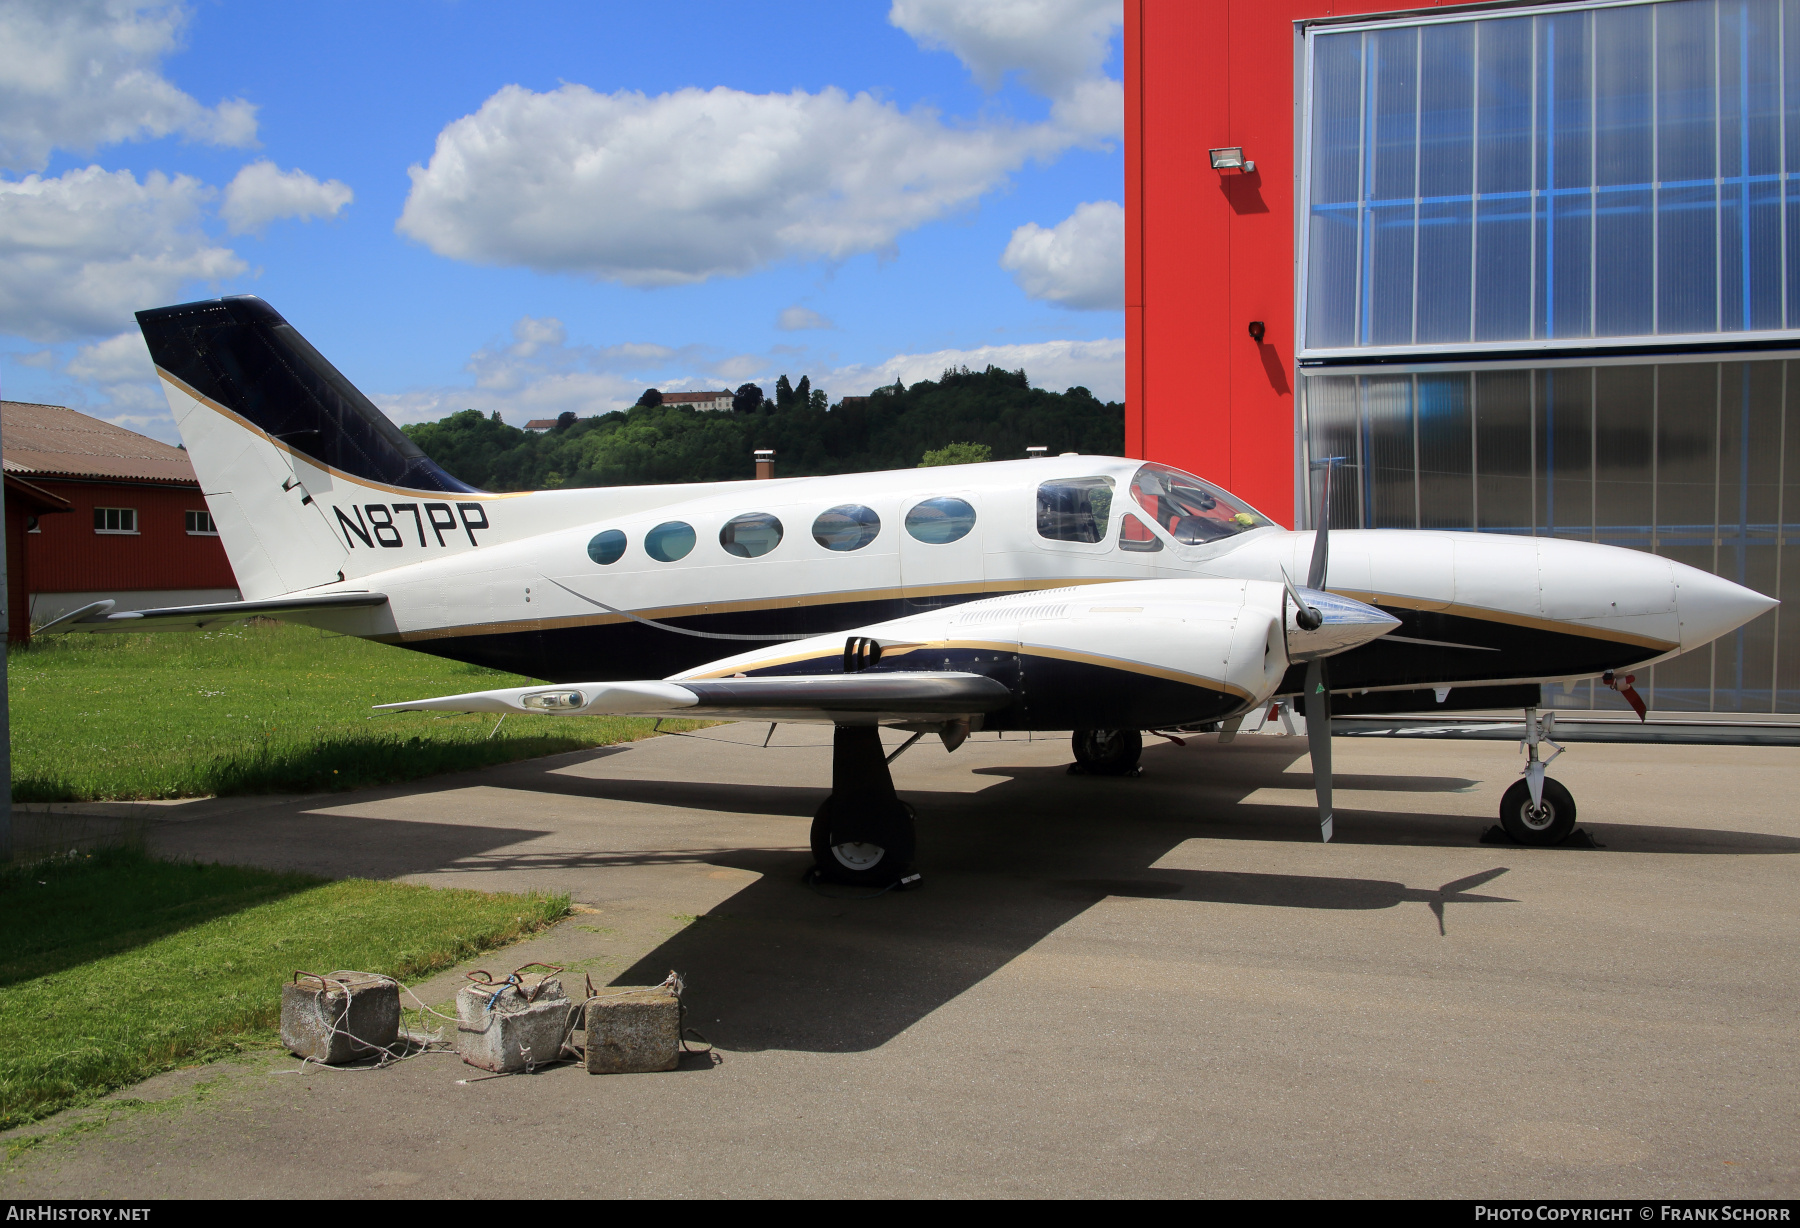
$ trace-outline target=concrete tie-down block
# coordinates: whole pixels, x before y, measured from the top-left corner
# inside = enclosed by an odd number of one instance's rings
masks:
[[[325,977],[298,972],[294,981],[282,986],[280,1033],[282,1043],[297,1056],[332,1066],[393,1051],[398,1041],[401,1018],[398,983],[388,977],[339,969]]]
[[[587,1069],[591,1073],[633,1073],[674,1070],[678,1065],[680,1033],[680,999],[667,985],[648,987],[612,987],[585,1001],[585,1032]]]
[[[465,985],[457,994],[457,1049],[466,1063],[494,1072],[512,1072],[557,1061],[571,1026],[572,1005],[559,979],[553,976],[523,976],[517,983]]]

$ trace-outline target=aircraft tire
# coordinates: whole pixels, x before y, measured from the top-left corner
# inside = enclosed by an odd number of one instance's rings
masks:
[[[1141,757],[1143,746],[1142,735],[1137,729],[1078,729],[1072,733],[1072,748],[1077,762],[1090,774],[1105,775],[1122,775],[1136,767]]]
[[[891,814],[858,816],[854,841],[840,841],[837,834],[846,826],[834,820],[834,794],[821,803],[812,823],[810,842],[819,879],[851,886],[887,887],[910,872],[915,852],[915,813],[909,804],[894,798]]]
[[[1542,809],[1533,812],[1528,784],[1524,779],[1516,780],[1504,794],[1500,809],[1501,824],[1507,834],[1520,844],[1543,847],[1560,844],[1574,829],[1577,815],[1575,803],[1569,791],[1555,779],[1545,778],[1542,791]]]

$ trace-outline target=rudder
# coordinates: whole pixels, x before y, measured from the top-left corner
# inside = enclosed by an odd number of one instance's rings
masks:
[[[253,601],[329,584],[362,570],[320,503],[340,486],[438,494],[481,494],[438,467],[268,304],[250,295],[147,310],[136,315],[242,591]]]

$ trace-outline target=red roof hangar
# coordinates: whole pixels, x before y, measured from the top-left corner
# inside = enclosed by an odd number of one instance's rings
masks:
[[[121,609],[239,600],[237,584],[185,451],[61,406],[0,401],[0,432],[4,454],[7,549],[8,639],[22,643],[30,629],[90,602],[113,597]]]

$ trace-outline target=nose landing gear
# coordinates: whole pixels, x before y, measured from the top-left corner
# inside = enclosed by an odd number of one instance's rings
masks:
[[[1143,749],[1142,734],[1136,729],[1096,729],[1077,729],[1072,735],[1072,747],[1076,760],[1076,769],[1083,773],[1098,775],[1124,775],[1132,773],[1138,764]]]
[[[1571,794],[1561,783],[1546,776],[1547,765],[1565,750],[1551,738],[1554,725],[1554,712],[1541,713],[1535,708],[1526,708],[1526,735],[1520,746],[1528,756],[1522,779],[1514,782],[1503,796],[1500,811],[1501,824],[1507,835],[1520,844],[1536,846],[1549,846],[1561,843],[1575,829],[1576,807]],[[1540,745],[1549,745],[1553,752],[1546,758],[1539,759]]]

